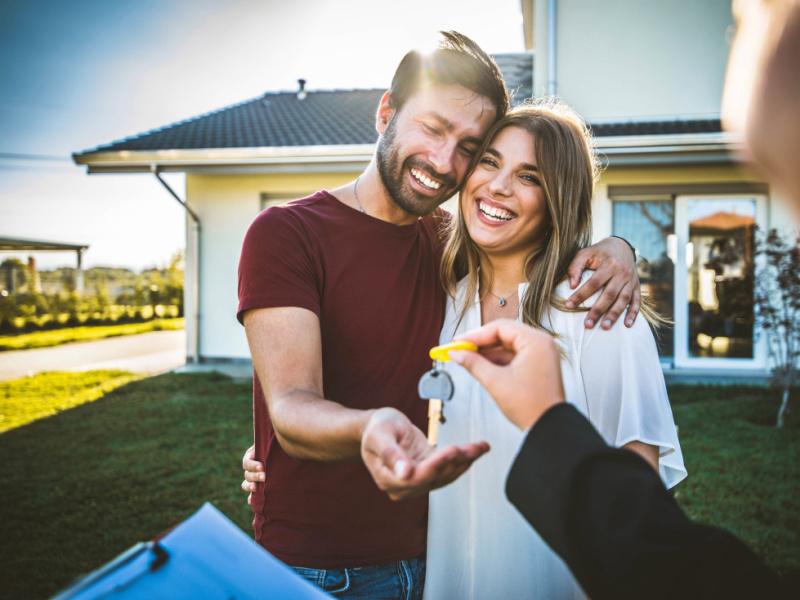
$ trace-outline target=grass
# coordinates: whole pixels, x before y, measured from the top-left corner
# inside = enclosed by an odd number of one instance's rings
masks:
[[[120,386],[100,400],[0,434],[0,565],[0,589],[4,598],[39,598],[54,593],[78,576],[105,563],[136,542],[149,539],[187,517],[208,499],[249,534],[250,513],[239,487],[241,454],[252,438],[250,386],[216,374],[175,375],[169,374]],[[671,394],[690,477],[678,487],[677,499],[694,518],[729,528],[743,539],[772,566],[783,572],[800,570],[800,491],[797,466],[800,455],[800,419],[794,413],[783,431],[770,427],[778,405],[775,395],[759,389],[673,388]]]
[[[779,430],[774,427],[779,401],[779,392],[756,388],[672,387],[670,393],[689,477],[677,487],[676,497],[679,503],[692,518],[726,528],[747,542],[749,546],[771,566],[783,572],[800,573],[800,416],[796,407],[788,416],[784,428]]]
[[[80,575],[97,568],[137,542],[151,538],[186,518],[208,499],[242,528],[249,531],[250,512],[239,486],[241,479],[241,455],[252,439],[250,387],[217,374],[178,375],[170,374],[131,383],[108,394],[105,398],[0,434],[0,591],[1,598],[43,598],[55,593]]]
[[[155,331],[184,329],[184,318],[172,318],[168,319],[156,319],[146,322],[99,326],[86,326],[43,331],[7,336],[0,336],[0,351],[22,350],[55,346],[72,342],[97,340],[112,337],[145,333]]]
[[[48,372],[13,380],[0,382],[0,433],[77,406],[97,400],[108,392],[141,377],[125,371],[101,370],[77,373],[65,372]]]

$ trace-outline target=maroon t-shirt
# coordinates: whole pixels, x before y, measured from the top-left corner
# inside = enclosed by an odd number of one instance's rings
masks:
[[[427,425],[427,404],[417,397],[417,380],[431,365],[427,351],[437,344],[446,304],[437,272],[441,249],[437,234],[445,213],[441,212],[406,226],[392,225],[348,207],[323,190],[311,196],[265,210],[253,222],[245,237],[239,268],[239,321],[248,309],[285,306],[304,307],[319,316],[321,331],[324,397],[356,410],[390,406],[400,410],[425,432]],[[265,464],[267,479],[254,495],[254,527],[257,542],[287,564],[317,568],[337,568],[378,564],[420,555],[426,549],[427,497],[394,502],[378,489],[362,462],[336,463],[294,459],[285,453],[275,436],[258,379],[254,374],[253,398],[256,459]]]

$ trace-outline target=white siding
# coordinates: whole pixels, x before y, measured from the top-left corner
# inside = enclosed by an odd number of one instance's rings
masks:
[[[626,120],[631,118],[718,115],[725,69],[729,49],[728,32],[732,22],[730,0],[565,0],[557,2],[557,94],[590,120]],[[537,37],[536,60],[545,59],[543,38]],[[537,23],[537,32],[541,30],[541,23]]]
[[[198,213],[202,225],[200,251],[200,353],[202,357],[248,358],[249,354],[243,328],[238,323],[235,316],[237,303],[237,270],[239,255],[244,234],[250,223],[259,211],[259,190],[252,178],[236,177],[189,176],[187,178],[187,196],[190,206]]]
[[[266,193],[273,197],[290,198],[301,197],[322,188],[331,188],[350,180],[350,174],[236,175],[209,175],[187,174],[186,189],[188,203],[199,216],[201,222],[200,275],[200,355],[204,358],[248,359],[250,355],[243,327],[236,321],[237,295],[237,271],[242,242],[247,229],[261,209],[262,194]],[[194,259],[187,244],[187,267]],[[192,336],[193,323],[187,319],[188,338]]]

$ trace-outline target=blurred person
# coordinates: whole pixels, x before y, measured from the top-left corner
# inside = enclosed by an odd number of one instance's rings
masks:
[[[722,115],[724,128],[742,135],[745,145],[746,158],[755,162],[771,185],[791,203],[796,217],[800,217],[800,99],[800,0],[734,0],[733,7],[736,29],[729,60],[723,96]]]

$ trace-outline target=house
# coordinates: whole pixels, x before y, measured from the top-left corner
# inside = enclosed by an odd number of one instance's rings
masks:
[[[659,343],[662,362],[669,375],[763,376],[766,366],[766,342],[754,333],[752,295],[754,261],[752,240],[755,226],[770,227],[791,223],[765,182],[734,160],[738,142],[720,130],[719,111],[731,23],[730,0],[673,0],[668,3],[621,0],[599,3],[588,0],[521,0],[527,51],[496,57],[517,102],[531,95],[556,94],[576,108],[590,123],[606,166],[593,201],[595,239],[616,233],[631,241],[644,261],[640,276],[658,311],[675,321],[675,328],[664,332]],[[186,173],[187,242],[186,299],[188,356],[194,361],[243,360],[250,357],[242,328],[236,323],[236,268],[243,234],[255,215],[267,206],[350,181],[370,160],[376,139],[374,113],[382,90],[312,90],[300,79],[298,90],[277,92],[74,155],[75,163],[86,166],[89,173],[153,173],[180,202],[181,198],[159,177],[164,171]]]

